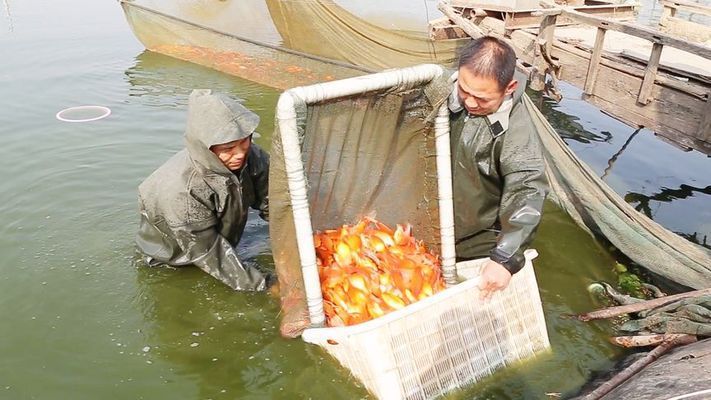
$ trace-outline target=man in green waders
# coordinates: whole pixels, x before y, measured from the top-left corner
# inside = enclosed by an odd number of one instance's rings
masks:
[[[491,257],[482,270],[480,286],[482,298],[488,298],[496,291],[506,288],[512,276],[524,266],[525,261],[523,253],[532,240],[540,219],[547,188],[541,147],[532,121],[521,100],[526,84],[525,79],[515,79],[516,56],[512,48],[506,43],[494,37],[484,37],[472,41],[460,51],[458,77],[454,90],[449,99],[452,159],[456,249],[458,260]]]
[[[245,228],[249,206],[259,211],[263,219],[268,219],[268,154],[251,141],[260,117],[234,100],[222,94],[214,94],[209,90],[195,90],[190,94],[185,149],[177,153],[148,177],[139,187],[139,203],[141,219],[136,244],[150,265],[165,264],[175,266],[194,265],[236,290],[254,291],[265,290],[267,286],[266,275],[254,267],[240,263],[235,248]]]

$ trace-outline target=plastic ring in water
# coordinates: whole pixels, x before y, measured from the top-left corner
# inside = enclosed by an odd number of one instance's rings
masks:
[[[92,105],[86,105],[84,106],[79,106],[67,108],[60,111],[56,114],[56,118],[61,121],[68,122],[87,122],[99,120],[107,117],[111,114],[111,110],[108,107]]]

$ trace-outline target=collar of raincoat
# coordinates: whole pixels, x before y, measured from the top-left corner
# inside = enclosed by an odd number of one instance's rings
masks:
[[[514,77],[518,82],[518,86],[516,90],[513,94],[506,97],[497,111],[486,116],[490,126],[498,122],[501,126],[503,130],[496,135],[497,136],[505,132],[508,128],[510,114],[514,104],[520,100],[526,88],[527,80],[524,74],[516,71]],[[455,72],[452,77],[454,81],[453,91],[451,93],[448,100],[448,107],[452,113],[457,113],[465,109],[464,108],[459,99],[457,87],[457,73]]]
[[[195,89],[189,97],[187,126],[185,135],[188,152],[193,160],[205,169],[224,175],[231,175],[232,173],[219,159],[215,154],[210,151],[211,146],[230,142],[248,137],[253,134],[260,121],[259,116],[231,98],[221,93],[213,93],[208,89]]]

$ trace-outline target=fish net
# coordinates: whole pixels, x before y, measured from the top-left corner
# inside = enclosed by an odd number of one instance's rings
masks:
[[[331,0],[250,0],[228,1],[189,0],[177,2],[161,0],[122,0],[121,4],[136,36],[150,50],[202,65],[272,87],[284,89],[300,85],[340,79],[378,71],[385,68],[404,67],[430,62],[451,66],[455,63],[457,50],[467,40],[455,39],[435,41],[429,39],[427,31],[428,19],[438,14],[435,4],[413,3],[408,0],[389,2],[384,10],[380,0],[352,0],[335,2]],[[392,11],[397,11],[398,18],[392,17]],[[369,20],[381,18],[377,24]]]
[[[697,289],[711,287],[711,250],[686,240],[657,223],[636,210],[615,192],[583,162],[575,155],[529,98],[525,95],[524,102],[541,141],[546,163],[546,173],[551,189],[551,198],[575,220],[577,224],[589,232],[610,242],[633,261],[666,280]]]

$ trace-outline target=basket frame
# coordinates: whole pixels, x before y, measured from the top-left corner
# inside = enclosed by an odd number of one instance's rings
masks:
[[[394,88],[418,87],[444,75],[445,71],[441,66],[430,64],[423,64],[416,66],[346,79],[290,89],[281,94],[278,101],[276,117],[281,137],[298,249],[311,327],[321,327],[325,325],[323,299],[318,272],[306,183],[297,124],[296,104],[308,105],[369,92]],[[456,284],[456,264],[450,145],[449,112],[446,101],[438,107],[434,123],[436,160],[440,224],[442,273],[446,284],[450,286]]]

